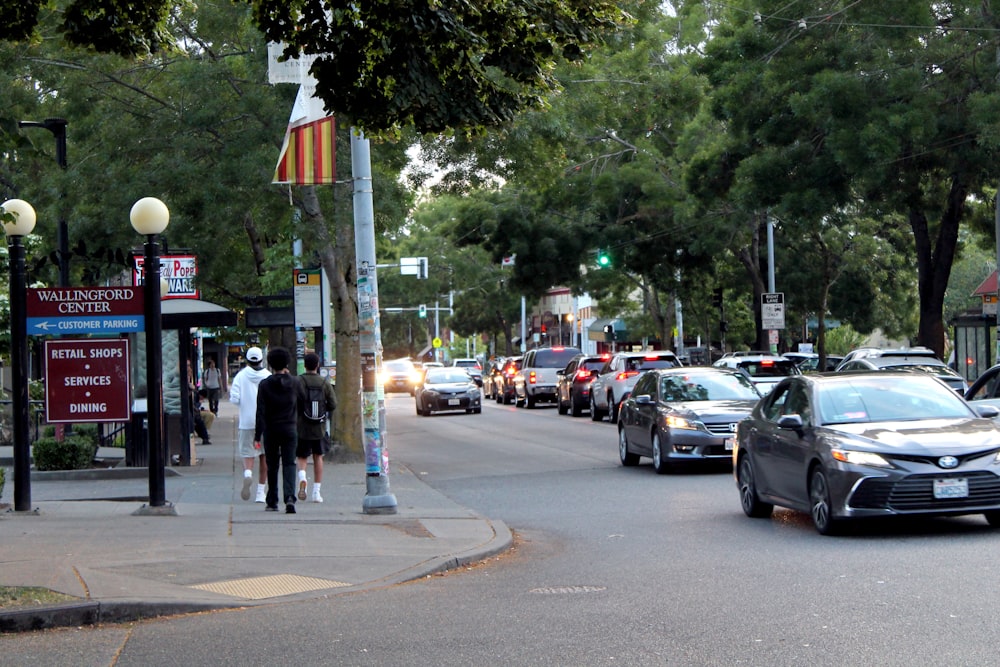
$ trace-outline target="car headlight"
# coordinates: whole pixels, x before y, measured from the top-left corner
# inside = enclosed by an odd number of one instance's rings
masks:
[[[875,453],[840,449],[832,449],[831,453],[834,459],[842,462],[859,465],[882,467],[892,467],[892,464],[880,455]]]
[[[665,419],[665,423],[668,428],[691,430],[700,430],[700,422],[698,422],[677,416],[667,416]]]

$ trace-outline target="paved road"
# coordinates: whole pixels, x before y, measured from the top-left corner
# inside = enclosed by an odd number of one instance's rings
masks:
[[[997,597],[992,575],[1000,537],[978,517],[895,523],[864,528],[845,538],[822,538],[803,515],[779,510],[769,521],[744,518],[731,477],[723,471],[657,476],[648,464],[626,470],[618,465],[613,425],[557,415],[554,409],[527,410],[488,404],[482,415],[416,417],[409,397],[393,396],[388,400],[391,456],[458,504],[503,521],[517,534],[516,550],[467,569],[403,585],[317,600],[117,626],[0,638],[0,662],[87,665],[295,664],[380,665],[950,665],[993,664],[1000,635],[995,619]]]

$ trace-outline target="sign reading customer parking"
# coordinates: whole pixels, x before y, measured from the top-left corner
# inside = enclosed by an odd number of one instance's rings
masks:
[[[160,277],[167,282],[169,289],[164,299],[183,298],[199,299],[199,291],[195,286],[195,279],[197,275],[197,258],[193,255],[162,255],[160,259]],[[144,257],[138,254],[134,257],[133,280],[133,286],[139,286],[143,284],[143,277]]]
[[[130,419],[129,347],[126,339],[46,340],[44,345],[46,388],[45,405],[46,421],[50,423],[112,422],[124,422]]]
[[[26,289],[26,322],[28,335],[44,336],[49,335],[104,334],[138,332],[144,330],[143,290],[128,286],[76,287]]]

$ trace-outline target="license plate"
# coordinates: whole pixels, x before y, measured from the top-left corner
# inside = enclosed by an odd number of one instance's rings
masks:
[[[958,478],[954,479],[934,479],[934,498],[939,499],[964,498],[969,496],[968,481],[964,478]]]
[[[734,438],[726,438],[724,441],[724,447],[726,451],[732,451],[734,448]]]
[[[460,399],[449,399],[448,401],[448,405],[460,405]]]

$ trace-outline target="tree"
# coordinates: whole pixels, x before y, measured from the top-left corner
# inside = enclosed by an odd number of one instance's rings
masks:
[[[772,208],[781,218],[817,220],[822,215],[861,201],[865,214],[877,220],[895,214],[907,220],[912,236],[920,299],[917,341],[944,355],[943,297],[956,250],[959,229],[974,198],[985,199],[984,187],[998,179],[995,109],[998,102],[995,32],[998,21],[985,4],[969,1],[942,4],[905,2],[857,3],[814,19],[788,15],[781,1],[756,4],[757,17],[736,7],[719,15],[702,67],[712,84],[712,112],[728,133],[715,158],[722,191],[746,210]]]

